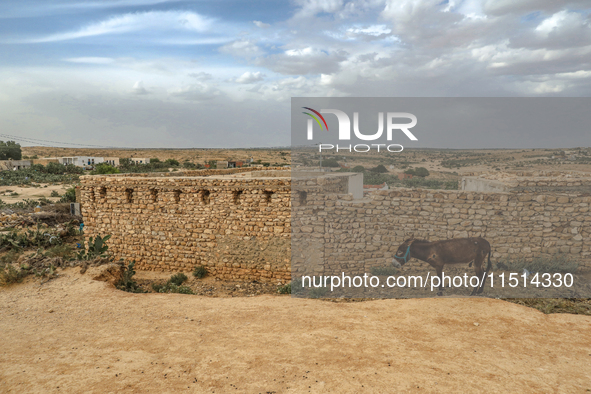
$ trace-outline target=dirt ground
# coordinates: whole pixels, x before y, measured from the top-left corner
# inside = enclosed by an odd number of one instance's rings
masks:
[[[39,198],[44,197],[54,202],[59,200],[59,197],[50,197],[52,191],[56,190],[62,196],[65,192],[69,185],[58,184],[54,185],[50,184],[43,184],[43,187],[21,186],[0,186],[0,199],[6,203],[11,204],[28,199],[38,200]],[[14,192],[18,194],[15,196],[10,195]]]
[[[499,300],[476,298],[449,298],[336,303],[318,300],[294,299],[289,296],[217,297],[171,294],[132,294],[119,291],[107,283],[92,280],[101,268],[94,268],[81,275],[78,269],[59,270],[59,277],[43,284],[31,277],[24,283],[0,289],[0,389],[1,393],[149,393],[297,393],[486,392],[573,393],[591,391],[591,317],[565,314],[545,315],[536,310]]]

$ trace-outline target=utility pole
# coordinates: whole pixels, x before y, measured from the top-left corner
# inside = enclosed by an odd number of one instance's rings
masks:
[[[319,147],[319,170],[322,171],[322,153],[320,147],[322,143],[320,141],[318,144],[314,144]]]

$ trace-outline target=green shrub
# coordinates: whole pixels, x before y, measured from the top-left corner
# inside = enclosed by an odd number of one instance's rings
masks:
[[[133,278],[136,273],[134,269],[135,261],[135,260],[129,263],[126,269],[125,269],[121,278],[116,284],[116,288],[123,291],[134,293],[145,293],[145,291],[137,284]]]
[[[28,270],[21,266],[20,269],[16,269],[12,264],[7,264],[5,265],[0,265],[0,286],[6,286],[15,283],[19,283],[29,274]]]
[[[425,168],[423,167],[420,167],[416,168],[412,168],[405,171],[403,172],[406,174],[408,174],[422,178],[424,178],[430,175],[429,171]]]
[[[104,258],[108,257],[107,252],[109,247],[105,244],[108,239],[110,239],[111,235],[107,235],[103,237],[97,235],[96,238],[90,237],[88,242],[88,246],[87,248],[84,241],[82,241],[83,250],[77,253],[76,260],[92,260],[99,257]]]
[[[338,162],[335,158],[329,158],[322,161],[322,167],[335,168],[340,166]]]
[[[371,274],[375,276],[391,276],[395,275],[399,272],[398,271],[395,267],[391,266],[386,266],[382,267],[372,267],[371,270]]]
[[[35,164],[28,168],[22,169],[18,171],[1,171],[0,182],[0,186],[25,185],[34,185],[40,183],[46,184],[49,183],[74,183],[79,181],[79,174],[82,173],[82,169],[74,166],[65,166],[55,163],[50,163],[52,166],[48,169],[42,165]]]
[[[91,175],[104,174],[115,174],[121,172],[117,168],[107,163],[100,163],[96,165],[94,170],[90,173]]]
[[[155,292],[162,293],[168,293],[189,294],[194,294],[191,288],[187,286],[178,286],[172,283],[168,282],[164,284],[152,284],[152,288]]]
[[[423,178],[424,178],[430,175],[429,171],[425,168],[423,167],[419,167],[415,169],[415,176],[417,176]]]
[[[166,159],[165,162],[168,166],[178,166],[181,164],[175,159]]]
[[[184,273],[177,273],[179,274],[172,275],[169,281],[173,284],[177,286],[179,286],[183,284],[188,278]]]
[[[57,190],[53,190],[50,195],[50,197],[60,197],[59,192]]]
[[[54,174],[54,175],[66,173],[66,169],[64,165],[57,163],[53,162],[49,162],[45,167],[45,172],[49,174]]]
[[[21,160],[22,158],[21,145],[13,141],[9,141],[5,142],[0,140],[0,160]]]
[[[38,222],[36,229],[28,229],[21,231],[14,230],[0,235],[0,248],[8,250],[18,250],[30,247],[48,247],[61,244],[62,242],[60,237],[51,233],[47,230],[42,228]]]
[[[200,279],[206,276],[207,274],[207,269],[202,265],[195,267],[194,271],[193,272],[193,276],[198,279]]]
[[[380,164],[380,165],[377,166],[368,170],[371,172],[378,173],[388,173],[388,171],[385,166]]]
[[[277,292],[280,294],[291,294],[291,283],[287,283],[289,284],[282,285],[278,287]]]
[[[194,294],[191,288],[187,286],[182,286],[182,284],[188,279],[186,275],[182,273],[177,273],[179,274],[172,275],[170,279],[164,284],[152,284],[152,288],[155,292],[162,293],[171,293],[190,294]]]
[[[7,264],[15,263],[18,259],[21,253],[19,250],[15,249],[11,249],[5,254],[1,257],[0,258],[0,266],[3,266]]]
[[[61,203],[67,203],[76,202],[76,192],[75,187],[71,187],[70,189],[69,187],[59,201]]]
[[[70,259],[74,256],[74,252],[71,246],[69,245],[58,245],[48,249],[44,252],[44,256],[51,257],[60,257],[66,260]]]

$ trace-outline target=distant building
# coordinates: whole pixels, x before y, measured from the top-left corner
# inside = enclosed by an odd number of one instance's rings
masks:
[[[104,163],[106,163],[112,166],[117,167],[120,165],[120,159],[116,157],[103,157]]]
[[[130,162],[134,164],[148,164],[150,163],[150,159],[148,158],[130,158]]]
[[[228,164],[230,163],[227,161],[217,161],[216,164],[216,168],[219,169],[224,169],[229,168]]]
[[[398,179],[401,180],[408,179],[412,179],[413,177],[413,175],[411,174],[399,173],[398,175]]]
[[[31,161],[27,160],[0,160],[0,171],[13,170],[15,171],[18,170],[31,167]]]
[[[97,164],[104,162],[103,157],[76,156],[72,157],[59,157],[58,160],[59,163],[65,165],[73,165],[84,168],[89,167],[93,167]]]
[[[243,166],[244,164],[244,162],[242,161],[229,161],[227,162],[228,167],[226,168],[238,168]],[[220,168],[219,166],[218,168]]]

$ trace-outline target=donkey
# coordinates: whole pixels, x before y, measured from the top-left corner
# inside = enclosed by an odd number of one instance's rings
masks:
[[[416,258],[429,264],[435,268],[440,279],[439,291],[443,291],[443,283],[442,272],[445,264],[455,264],[474,263],[475,271],[476,275],[483,281],[480,287],[475,287],[470,295],[481,294],[486,280],[486,276],[491,268],[491,247],[489,242],[481,237],[451,239],[439,241],[431,242],[427,240],[415,239],[414,235],[401,244],[394,257],[393,265],[399,268],[406,263],[412,258]],[[482,266],[482,264],[488,254],[488,263],[485,271]]]

